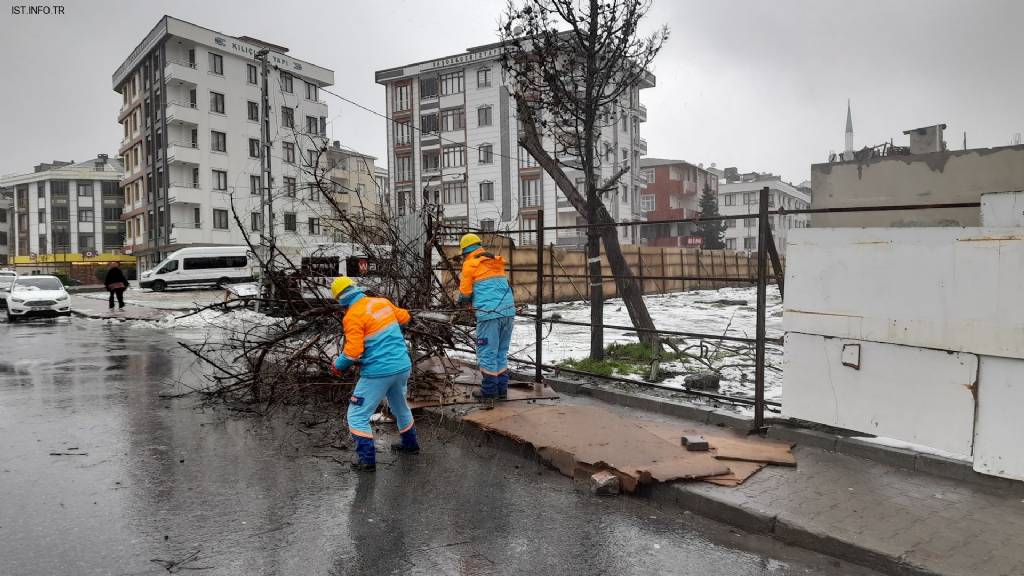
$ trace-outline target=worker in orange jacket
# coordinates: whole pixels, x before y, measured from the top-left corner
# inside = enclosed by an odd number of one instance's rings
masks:
[[[481,375],[481,386],[479,391],[474,391],[473,396],[479,399],[506,399],[509,379],[508,356],[514,318],[516,312],[513,292],[505,273],[505,260],[500,256],[496,256],[485,250],[478,235],[470,233],[461,237],[460,246],[464,259],[460,281],[459,302],[472,302],[477,322],[477,350],[478,364]]]
[[[393,451],[416,454],[420,451],[413,416],[406,400],[407,384],[412,365],[400,327],[410,321],[409,311],[396,306],[386,298],[368,297],[348,276],[339,276],[331,284],[332,297],[346,310],[343,318],[344,342],[343,353],[335,359],[331,371],[336,377],[358,363],[360,367],[360,376],[349,402],[347,418],[350,431],[356,443],[357,460],[352,463],[352,468],[361,471],[375,471],[375,450],[370,419],[385,396],[401,435],[401,442],[391,445]]]

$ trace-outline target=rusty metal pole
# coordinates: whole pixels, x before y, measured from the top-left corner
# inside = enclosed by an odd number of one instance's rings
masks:
[[[770,190],[767,186],[760,190],[760,200],[758,224],[757,265],[757,298],[755,380],[754,433],[762,433],[765,429],[764,413],[765,409],[765,350],[766,328],[766,306],[768,250],[767,245],[769,237],[769,198]]]
[[[544,234],[545,224],[543,207],[537,211],[536,242],[536,274],[535,297],[536,314],[535,319],[535,388],[543,387],[542,365],[543,361],[542,350],[543,328],[543,290]]]

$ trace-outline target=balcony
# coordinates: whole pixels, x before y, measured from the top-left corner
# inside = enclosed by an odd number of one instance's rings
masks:
[[[639,138],[637,143],[637,147],[639,151],[639,153],[643,156],[647,155],[648,151],[647,142],[644,138]]]
[[[637,116],[640,122],[646,122],[648,118],[647,117],[647,109],[645,105],[639,104],[637,111]]]
[[[172,222],[171,227],[170,244],[201,244],[210,242],[208,233],[197,226],[196,222]]]
[[[205,193],[198,186],[191,183],[171,183],[168,195],[170,204],[190,204],[199,205],[209,198],[209,195]]]
[[[166,110],[167,124],[184,124],[198,126],[200,117],[200,113],[195,104],[188,102],[171,101],[167,103]]]
[[[168,145],[167,154],[167,162],[177,162],[198,165],[200,161],[201,154],[199,149],[189,142],[173,142]]]
[[[172,82],[191,87],[197,87],[199,79],[199,74],[194,63],[189,63],[185,61],[168,61],[164,71],[165,81],[168,85],[172,85]]]

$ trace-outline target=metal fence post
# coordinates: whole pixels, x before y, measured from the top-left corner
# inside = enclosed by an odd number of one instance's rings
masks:
[[[769,237],[769,198],[770,190],[767,186],[760,190],[760,200],[758,224],[757,269],[757,297],[755,380],[754,433],[761,433],[765,427],[764,419],[765,403],[765,355],[766,321],[767,263],[767,245]]]
[[[543,315],[543,292],[544,232],[545,226],[544,211],[541,207],[537,212],[536,255],[536,278],[535,295],[536,305],[535,328],[535,386],[539,387],[543,385],[542,363]]]

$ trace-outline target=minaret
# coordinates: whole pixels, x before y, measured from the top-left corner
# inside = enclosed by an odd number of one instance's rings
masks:
[[[853,132],[851,108],[849,98],[848,101],[848,105],[845,134],[845,146],[843,156],[844,160],[848,161],[853,159]]]

